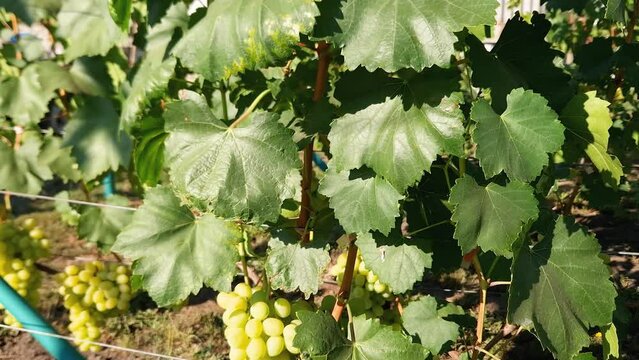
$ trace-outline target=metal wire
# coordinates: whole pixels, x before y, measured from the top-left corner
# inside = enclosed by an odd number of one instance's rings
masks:
[[[60,201],[74,204],[97,207],[106,208],[116,209],[130,211],[136,211],[138,208],[122,206],[108,204],[77,200],[70,199],[58,198],[50,196],[29,194],[20,192],[6,191],[0,190],[0,194],[3,194],[11,196],[24,198],[44,200],[55,201]]]
[[[21,328],[4,324],[0,324],[0,328],[5,328],[11,330],[29,333],[39,335],[46,336],[63,339],[70,341],[81,343],[88,343],[92,345],[97,345],[102,347],[107,348],[133,353],[145,355],[147,356],[173,360],[186,360],[183,358],[166,355],[149,352],[140,350],[117,346],[104,343],[78,339],[73,337],[56,334],[34,330]]]

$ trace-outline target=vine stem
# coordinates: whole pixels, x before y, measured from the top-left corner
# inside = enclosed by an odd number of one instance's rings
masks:
[[[11,13],[13,14],[10,14],[10,18],[13,32],[16,37],[19,35],[19,25],[18,20],[15,14]],[[22,60],[22,54],[20,51],[16,51],[15,56],[17,61],[18,60]]]
[[[222,79],[220,90],[221,94],[222,114],[225,121],[229,121],[228,108],[227,99],[226,97],[227,93],[227,89],[226,82]]]
[[[229,129],[233,129],[238,126],[244,121],[249,118],[249,117],[263,98],[271,92],[271,90],[270,89],[266,89],[256,97],[256,98],[246,111],[237,119],[229,126]]]
[[[634,2],[633,11],[627,25],[627,28],[625,41],[629,44],[633,42],[635,29],[637,22],[637,18],[639,15],[639,0],[635,0]]]
[[[485,316],[485,311],[487,294],[487,290],[489,286],[489,282],[485,279],[480,262],[476,253],[475,254],[472,259],[472,263],[480,279],[480,299],[476,332],[476,340],[475,345],[473,349],[472,360],[477,360],[480,351],[479,348],[483,341],[483,335]]]
[[[308,223],[310,219],[312,210],[311,207],[311,187],[313,176],[313,162],[314,140],[312,137],[304,149],[303,155],[302,188],[302,194],[300,214],[297,220],[297,229],[304,229],[301,238],[301,244],[309,243],[310,235],[308,229]],[[324,40],[316,44],[316,51],[319,59],[315,82],[315,87],[312,99],[316,104],[324,98],[328,81],[328,70],[330,63],[330,57],[329,46]]]
[[[247,236],[246,232],[244,232],[242,242],[240,243],[241,249],[241,254],[240,252],[241,259],[242,269],[244,280],[244,282],[248,285],[250,285],[249,275],[248,272],[248,266],[246,256],[246,249],[248,245],[247,242]]]
[[[350,243],[349,243],[347,259],[343,280],[337,294],[337,299],[332,311],[332,316],[337,322],[340,319],[350,293],[354,271],[354,267],[357,256],[357,247],[355,244],[354,236],[349,236]]]
[[[15,138],[13,146],[14,151],[18,151],[20,149],[22,138],[24,133],[24,129],[23,128],[19,126],[15,126],[14,129],[15,134]],[[8,193],[4,195],[4,200],[5,208],[9,214],[12,210],[11,199],[11,197]]]
[[[408,236],[412,236],[423,231],[425,231],[441,225],[447,224],[452,222],[449,220],[444,220],[439,222],[438,222],[419,229],[418,229],[407,234]]]

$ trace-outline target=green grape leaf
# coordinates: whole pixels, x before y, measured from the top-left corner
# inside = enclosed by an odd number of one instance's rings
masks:
[[[625,23],[626,19],[626,0],[608,0],[606,5],[605,18],[616,22]]]
[[[72,115],[71,120],[66,127],[64,137],[64,146],[71,146],[73,156],[77,159],[81,172],[86,180],[91,180],[109,170],[116,170],[121,166],[128,166],[131,149],[131,141],[126,133],[119,131],[119,118],[111,101],[105,98],[91,97],[85,97],[83,105]]]
[[[430,296],[425,296],[416,301],[411,301],[404,309],[402,316],[403,327],[412,335],[418,336],[422,345],[432,354],[437,355],[441,350],[444,344],[456,340],[458,336],[459,326],[451,321],[444,320],[438,312],[436,299]]]
[[[608,107],[610,103],[596,97],[596,90],[575,96],[562,111],[559,118],[566,128],[567,140],[566,145],[571,144],[587,154],[606,182],[615,187],[619,184],[620,178],[623,174],[623,168],[618,158],[608,153],[609,130],[613,124]]]
[[[174,57],[165,58],[175,32],[179,30],[185,30],[188,24],[187,8],[184,3],[180,2],[170,6],[160,23],[150,29],[147,38],[146,53],[132,82],[130,90],[122,106],[121,118],[123,127],[127,129],[131,127],[150,98],[162,95],[174,73],[174,69],[177,61]]]
[[[49,180],[54,177],[48,166],[38,157],[41,146],[41,140],[35,137],[27,137],[22,143],[19,149],[15,150],[0,140],[0,173],[0,188],[5,190],[30,193],[35,194],[39,193],[45,180]]]
[[[368,319],[363,315],[354,318],[352,323],[354,336],[349,345],[337,348],[329,355],[328,359],[343,360],[384,360],[391,359],[414,360],[422,360],[427,356],[427,351],[420,345],[411,342],[410,338],[404,336],[401,332],[393,330],[392,327],[380,324],[379,319]]]
[[[126,35],[114,21],[110,14],[108,2],[103,0],[64,0],[57,18],[59,25],[57,32],[58,36],[66,39],[68,43],[64,53],[64,57],[67,62],[82,56],[105,55],[114,46],[121,43],[126,39]]]
[[[313,356],[325,356],[329,354],[337,348],[347,345],[348,341],[341,330],[339,325],[330,314],[320,311],[316,313],[309,311],[300,311],[296,314],[302,323],[296,327],[296,334],[293,341],[293,345],[298,348],[304,353]]]
[[[543,234],[543,238],[532,247],[525,243],[515,254],[512,269],[513,274],[508,305],[508,318],[509,322],[533,328],[542,345],[554,353],[559,360],[570,359],[579,352],[581,348],[590,344],[590,338],[587,331],[594,326],[602,326],[610,323],[615,306],[616,291],[611,281],[609,270],[599,256],[601,249],[596,239],[573,221],[571,218],[559,217],[554,226]]]
[[[379,278],[381,282],[387,284],[391,288],[393,292],[398,294],[403,293],[413,288],[414,284],[422,279],[426,268],[430,268],[432,264],[432,255],[425,252],[417,246],[409,244],[410,240],[393,233],[387,238],[380,236],[374,236],[370,233],[358,234],[357,243],[367,267],[375,273]]]
[[[388,72],[393,72],[403,68],[412,68],[418,71],[433,65],[448,66],[454,52],[455,32],[460,31],[465,27],[494,23],[498,2],[494,0],[481,0],[470,2],[459,0],[438,1],[434,0],[423,1],[387,0],[380,1],[358,0],[351,0],[342,5],[343,18],[337,20],[342,32],[334,37],[337,44],[343,47],[342,52],[346,65],[350,70],[362,65],[371,71],[380,68]],[[371,46],[370,39],[375,39],[375,45]]]
[[[119,234],[131,221],[133,215],[132,211],[122,209],[90,206],[84,206],[80,208],[80,216],[78,226],[78,236],[82,239],[95,244],[103,251],[109,251]],[[119,195],[115,195],[106,199],[105,203],[111,205],[128,207],[130,204],[127,198]]]
[[[121,30],[127,32],[129,29],[129,25],[131,17],[132,7],[132,0],[108,0],[110,13],[115,23],[119,26]]]
[[[300,41],[299,33],[311,33],[315,22],[315,16],[320,14],[313,0],[217,0],[209,5],[206,16],[190,29],[174,48],[173,52],[185,66],[203,75],[208,79],[214,81],[242,72],[247,69],[255,69],[264,68],[286,59],[292,54],[294,45]]]
[[[437,108],[425,105],[404,110],[401,98],[392,98],[381,104],[376,104],[354,114],[345,116],[334,121],[328,136],[331,143],[332,165],[338,172],[358,168],[364,165],[368,166],[391,183],[394,187],[401,191],[414,184],[421,178],[425,170],[429,170],[432,163],[441,151],[456,155],[462,155],[464,140],[463,114],[456,104],[446,98]]]
[[[322,282],[322,276],[330,261],[330,257],[326,249],[314,247],[312,243],[308,246],[303,246],[298,242],[299,235],[294,231],[290,234],[282,234],[283,231],[274,235],[269,242],[269,249],[265,264],[265,270],[272,288],[282,290],[288,293],[298,290],[302,292],[307,297],[318,292],[319,287]]]
[[[144,288],[159,306],[167,306],[184,300],[189,294],[198,292],[204,284],[218,291],[229,291],[239,257],[236,246],[241,241],[241,232],[234,223],[217,218],[210,213],[197,218],[187,207],[180,205],[180,201],[169,188],[157,187],[147,191],[145,202],[134,215],[132,221],[117,238],[112,250],[134,260],[134,274],[141,276]]]
[[[44,116],[48,110],[48,104],[54,95],[52,91],[47,91],[42,84],[43,79],[41,79],[38,66],[32,65],[26,67],[18,77],[5,77],[0,83],[0,115],[11,117],[14,124],[22,126],[27,126],[37,124]]]
[[[71,147],[63,145],[63,142],[61,138],[56,136],[46,136],[39,155],[40,161],[47,164],[47,165],[55,175],[59,177],[66,182],[76,182],[82,180],[82,173],[80,172],[78,164],[75,158],[71,154]]]
[[[30,66],[35,68],[39,76],[39,81],[42,88],[42,93],[53,97],[53,92],[57,89],[63,89],[69,92],[79,94],[81,93],[96,96],[107,96],[113,92],[113,88],[107,70],[107,66],[103,59],[96,57],[82,57],[73,62],[70,68],[63,67],[52,61],[42,61],[35,63]]]
[[[485,49],[484,45],[477,37],[470,35],[465,38],[469,48],[468,55],[473,70],[472,77],[472,82],[475,87],[490,88],[493,109],[501,113],[506,107],[506,97],[513,89],[520,88],[530,89],[548,99],[551,107],[558,113],[572,97],[575,92],[570,76],[554,64],[554,59],[564,54],[552,49],[552,45],[544,40],[551,26],[549,21],[541,14],[534,14],[530,24],[518,14],[509,20],[503,30],[498,41],[490,52]]]
[[[189,99],[170,104],[165,114],[166,130],[170,134],[166,141],[166,146],[171,177],[178,191],[189,195],[197,201],[209,204],[220,217],[240,217],[258,222],[278,220],[282,202],[291,195],[290,183],[284,180],[292,176],[299,176],[300,162],[296,145],[292,138],[292,131],[286,128],[278,122],[277,114],[258,111],[251,114],[245,125],[234,128],[229,127],[214,117],[204,98],[198,95],[190,95]]]
[[[337,172],[329,163],[329,169],[320,183],[319,192],[330,198],[329,205],[335,212],[335,216],[347,233],[365,233],[376,229],[385,235],[395,226],[395,218],[399,216],[399,201],[404,197],[389,182],[378,176],[363,178],[349,179],[351,172],[347,171]]]
[[[466,176],[457,180],[450,194],[450,202],[454,207],[452,219],[456,226],[454,237],[458,241],[464,255],[479,246],[485,251],[490,250],[501,256],[512,257],[512,245],[517,239],[524,225],[528,224],[536,219],[538,215],[538,204],[532,187],[524,183],[516,181],[508,183],[505,187],[491,182],[487,187],[479,186],[471,176]]]
[[[313,30],[311,39],[315,41],[320,40],[330,40],[335,34],[340,32],[340,28],[337,19],[343,17],[341,9],[341,4],[342,0],[323,0],[317,3],[319,14],[316,18],[316,22]]]
[[[557,118],[557,114],[547,106],[547,100],[541,96],[531,91],[519,88],[512,91],[507,98],[508,106],[502,115],[498,115],[485,100],[479,100],[472,107],[471,118],[478,123],[472,135],[474,142],[478,145],[476,153],[484,173],[487,178],[497,175],[503,170],[509,178],[514,180],[529,181],[534,179],[541,173],[542,169],[548,162],[548,154],[559,150],[564,141],[564,128]]]
[[[61,5],[62,0],[0,0],[0,8],[4,8],[6,11],[14,13],[18,18],[29,25],[57,12]]]
[[[371,73],[360,67],[355,70],[342,73],[335,87],[334,97],[341,102],[340,110],[349,113],[354,113],[371,105],[385,102],[388,97],[401,96],[405,110],[414,105],[420,107],[425,103],[434,107],[440,104],[443,98],[450,95],[454,92],[460,90],[460,74],[457,68],[446,69],[434,66],[418,73],[411,70],[405,70],[398,73],[399,77],[390,75],[381,70],[377,70]]]
[[[154,186],[158,184],[164,167],[165,140],[168,135],[164,130],[164,122],[162,118],[148,117],[144,117],[134,132],[135,142],[132,157],[137,176],[141,183],[147,186]]]
[[[603,339],[602,343],[603,347],[603,359],[607,360],[611,358],[614,359],[618,359],[620,355],[619,344],[619,340],[616,327],[614,323],[612,323],[605,326],[601,329],[603,334]]]

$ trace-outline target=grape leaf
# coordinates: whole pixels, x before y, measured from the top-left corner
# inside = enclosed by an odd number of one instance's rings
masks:
[[[404,309],[402,316],[403,327],[411,334],[418,336],[422,345],[430,352],[435,355],[439,353],[443,345],[448,342],[455,341],[458,336],[459,326],[453,322],[442,319],[438,313],[437,304],[436,299],[430,296],[425,296],[416,301],[411,301]]]
[[[319,192],[330,198],[329,205],[335,212],[335,216],[347,233],[365,233],[371,230],[378,230],[386,235],[395,225],[395,218],[399,216],[399,201],[404,197],[389,182],[379,176],[364,178],[349,179],[351,172],[347,171],[338,172],[329,163],[329,169],[320,183]]]
[[[559,118],[567,130],[567,144],[576,145],[577,149],[585,152],[599,171],[606,182],[615,187],[619,184],[620,178],[623,174],[623,168],[618,158],[608,153],[609,130],[613,123],[608,108],[610,103],[596,97],[596,90],[575,96],[562,111]]]
[[[401,235],[393,233],[387,238],[380,236],[374,236],[370,233],[358,234],[357,243],[367,267],[371,270],[378,276],[381,282],[389,285],[393,292],[399,294],[403,293],[413,288],[414,284],[422,279],[426,268],[430,268],[432,263],[432,255],[425,252],[416,245],[409,244],[410,239],[401,237]]]
[[[547,100],[541,96],[531,91],[519,88],[512,91],[507,98],[508,106],[501,116],[494,112],[489,103],[481,99],[472,106],[471,118],[478,123],[472,135],[477,147],[476,153],[484,173],[487,178],[494,176],[503,170],[510,179],[525,181],[533,180],[541,173],[543,166],[548,163],[548,154],[557,151],[564,142],[564,127],[558,120],[555,112],[547,107]]]
[[[118,235],[131,221],[134,212],[128,210],[90,206],[84,206],[80,208],[80,216],[77,231],[80,238],[96,244],[102,251],[109,251],[116,239]],[[110,205],[123,206],[130,206],[129,202],[127,198],[119,195],[115,195],[106,199],[105,203]]]
[[[119,26],[122,31],[128,31],[131,17],[132,7],[132,0],[108,0],[110,13],[115,23]]]
[[[296,334],[293,341],[293,345],[298,348],[304,353],[313,356],[326,356],[337,348],[346,345],[348,341],[337,323],[330,314],[320,311],[316,313],[309,311],[300,311],[296,314],[302,323],[296,327]]]
[[[150,186],[154,186],[158,184],[164,166],[165,140],[168,135],[164,130],[164,122],[162,118],[148,117],[144,117],[133,133],[136,139],[133,152],[133,162],[138,178],[143,185]]]
[[[19,76],[15,77],[5,77],[0,84],[0,115],[11,117],[14,124],[22,126],[27,126],[35,124],[43,118],[48,109],[48,103],[54,96],[53,92],[47,92],[41,83],[42,81],[38,71],[38,66],[30,65],[25,68]]]
[[[612,323],[605,326],[601,329],[603,333],[603,339],[602,343],[603,347],[603,359],[606,360],[611,359],[609,358],[615,359],[619,358],[619,341],[615,324]]]
[[[441,151],[461,156],[464,140],[463,115],[456,104],[446,98],[437,108],[425,105],[404,110],[401,98],[392,98],[381,104],[376,104],[354,114],[345,116],[334,121],[328,136],[331,141],[332,165],[337,172],[358,168],[364,165],[368,166],[387,180],[400,191],[404,191],[407,187],[413,185],[422,177],[424,170],[430,170],[430,166]]]
[[[166,130],[170,134],[165,143],[173,182],[179,191],[189,195],[196,200],[209,204],[218,215],[225,217],[240,217],[258,222],[274,221],[278,218],[282,202],[291,195],[290,183],[284,180],[295,174],[299,175],[300,162],[296,145],[292,138],[292,132],[277,121],[278,114],[257,111],[250,115],[245,126],[230,128],[214,117],[204,98],[198,95],[190,95],[189,99],[170,104],[165,114]]]
[[[616,22],[625,23],[626,19],[626,10],[625,6],[626,2],[625,0],[608,0],[606,5],[605,18]]]
[[[425,103],[434,107],[440,104],[443,98],[460,89],[460,74],[457,68],[444,69],[434,66],[418,73],[411,70],[400,71],[396,76],[392,76],[381,70],[377,70],[371,73],[360,67],[353,71],[348,71],[340,74],[340,78],[335,86],[334,97],[341,102],[340,110],[349,113],[354,113],[371,105],[385,102],[387,97],[401,96],[405,110],[414,105],[420,107]]]
[[[40,151],[41,143],[40,139],[33,137],[27,137],[23,141],[19,149],[15,150],[0,140],[0,173],[0,188],[5,190],[30,193],[36,194],[40,192],[43,182],[52,179],[53,175],[48,167],[38,156]]]
[[[57,32],[58,36],[66,39],[68,44],[64,52],[64,57],[67,62],[82,56],[104,55],[114,46],[122,42],[126,39],[126,35],[118,26],[114,21],[110,14],[108,2],[103,0],[64,0],[57,18],[59,25]]]
[[[63,142],[61,138],[56,136],[46,136],[39,155],[39,159],[49,167],[54,174],[66,182],[77,182],[83,178],[76,160],[71,154],[71,147],[63,145]]]
[[[608,268],[599,256],[600,246],[595,238],[574,222],[571,218],[559,217],[553,228],[543,234],[543,239],[532,247],[525,243],[515,254],[512,269],[513,274],[508,307],[508,321],[516,324],[533,327],[543,346],[553,352],[559,360],[570,359],[584,347],[590,344],[590,338],[587,331],[590,327],[606,325],[611,322],[615,304],[616,292],[612,283],[609,279],[610,275]]]
[[[0,8],[4,8],[6,10],[15,14],[22,21],[30,25],[58,11],[61,5],[62,0],[0,0]]]
[[[551,26],[549,21],[541,14],[534,14],[530,24],[517,13],[513,18],[508,21],[502,32],[498,41],[490,52],[486,50],[483,43],[473,35],[466,36],[466,42],[469,47],[468,55],[473,70],[472,77],[473,86],[491,89],[492,107],[498,112],[502,112],[506,107],[506,97],[514,89],[521,87],[532,90],[548,99],[551,107],[558,112],[562,109],[575,93],[574,86],[570,84],[571,77],[561,69],[555,66],[554,59],[562,55],[559,51],[552,49],[552,45],[544,40]]]
[[[457,180],[450,194],[450,203],[454,205],[452,220],[456,225],[454,236],[465,255],[479,245],[483,250],[490,250],[501,256],[512,257],[512,245],[517,239],[524,226],[537,218],[538,214],[537,201],[531,186],[517,181],[511,182],[504,186],[492,183],[485,187],[479,186],[471,176],[466,176]]]
[[[300,41],[299,33],[311,33],[315,22],[315,16],[320,14],[313,0],[217,0],[209,5],[206,16],[188,31],[172,51],[185,66],[203,75],[208,79],[214,81],[242,72],[247,69],[259,69],[275,64],[289,57],[293,51],[293,46]]]
[[[147,37],[146,53],[132,82],[130,90],[122,106],[121,120],[123,128],[130,128],[149,99],[162,94],[174,73],[174,69],[177,61],[174,57],[165,58],[175,32],[181,30],[185,30],[189,22],[185,3],[180,2],[172,5],[167,11],[166,16],[162,18],[161,22],[149,30]]]
[[[322,282],[322,276],[324,271],[330,262],[330,257],[327,250],[321,248],[313,247],[313,243],[307,246],[302,246],[298,241],[299,235],[293,231],[292,234],[282,234],[284,231],[277,233],[270,239],[268,255],[265,264],[265,270],[272,288],[282,290],[286,292],[293,292],[299,289],[307,297],[318,292],[319,287]]]
[[[422,360],[426,357],[427,353],[422,346],[411,342],[411,340],[398,331],[393,330],[392,327],[380,324],[379,319],[367,319],[363,314],[362,316],[354,317],[352,322],[354,337],[348,345],[337,348],[329,355],[328,359],[343,360],[384,360],[391,359],[414,360]]]
[[[117,238],[112,250],[134,260],[134,274],[141,276],[144,288],[159,306],[166,306],[180,302],[190,294],[200,290],[203,283],[219,291],[229,291],[239,257],[236,246],[241,239],[241,233],[235,224],[220,219],[211,214],[205,214],[197,219],[187,207],[180,205],[180,201],[169,188],[157,187],[147,191],[145,202],[134,215],[132,221]]]
[[[343,47],[342,53],[345,59],[345,63],[350,70],[362,65],[371,71],[380,68],[388,72],[393,72],[403,68],[412,68],[418,71],[433,65],[448,66],[454,51],[453,45],[457,40],[453,33],[461,30],[465,27],[494,23],[498,2],[494,0],[481,0],[470,2],[459,0],[440,1],[436,0],[419,1],[391,0],[370,1],[366,0],[352,0],[342,4],[343,19],[337,19],[342,32],[334,37],[337,44]],[[371,39],[375,39],[375,45],[371,46]]]
[[[131,148],[131,141],[127,134],[119,131],[119,119],[111,101],[105,98],[91,97],[85,97],[83,105],[72,115],[71,120],[66,127],[64,137],[64,146],[72,146],[72,155],[77,159],[81,172],[86,180],[93,179],[108,170],[117,170],[119,166],[128,166]]]

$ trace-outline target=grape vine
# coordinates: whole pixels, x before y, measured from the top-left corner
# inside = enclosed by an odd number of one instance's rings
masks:
[[[57,277],[72,331],[82,351],[101,349],[82,340],[99,340],[105,318],[128,312],[134,285],[162,308],[183,303],[206,287],[217,291],[231,360],[311,358],[338,359],[427,359],[455,349],[473,359],[493,357],[485,326],[488,289],[499,285],[508,301],[503,323],[534,335],[554,358],[568,360],[593,352],[590,333],[604,332],[603,358],[618,358],[616,289],[596,238],[574,220],[573,209],[582,198],[597,209],[629,192],[630,170],[638,148],[639,47],[636,33],[639,0],[545,1],[545,13],[514,13],[503,26],[496,26],[497,0],[216,0],[212,1],[56,0],[37,5],[31,0],[0,0],[0,17],[5,25],[0,56],[0,190],[40,194],[52,180],[80,190],[90,201],[102,180],[113,175],[136,201],[118,194],[103,200],[110,208],[56,205],[64,221],[77,228],[78,236],[132,266],[93,262],[69,266]],[[18,226],[10,221],[0,224],[0,274],[35,306],[40,279],[34,262],[46,254],[47,241],[30,220]],[[472,277],[478,298],[471,310],[437,299],[423,286],[426,280],[461,268]],[[563,193],[560,184],[567,178],[575,187]]]

